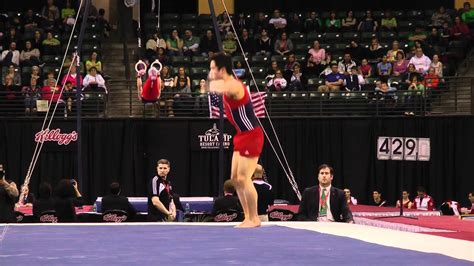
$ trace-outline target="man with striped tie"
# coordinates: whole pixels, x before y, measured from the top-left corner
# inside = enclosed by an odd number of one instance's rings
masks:
[[[298,220],[305,221],[343,222],[354,223],[351,211],[350,210],[345,199],[344,191],[332,186],[333,174],[333,168],[325,163],[318,167],[318,177],[319,185],[308,188],[303,193],[298,213]]]

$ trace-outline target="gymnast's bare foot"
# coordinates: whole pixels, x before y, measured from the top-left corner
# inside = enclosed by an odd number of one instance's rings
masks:
[[[260,218],[259,220],[257,216],[257,219],[251,220],[245,220],[240,224],[234,227],[237,228],[253,228],[260,227],[261,225]]]

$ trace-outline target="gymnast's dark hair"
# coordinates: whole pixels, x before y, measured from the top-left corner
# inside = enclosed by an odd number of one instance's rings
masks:
[[[228,55],[224,53],[218,53],[213,56],[212,61],[214,61],[215,64],[218,70],[222,69],[220,68],[225,68],[227,74],[232,75],[233,75],[233,71],[232,58]]]

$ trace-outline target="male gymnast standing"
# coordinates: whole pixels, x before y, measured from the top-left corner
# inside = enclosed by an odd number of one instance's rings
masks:
[[[235,227],[239,228],[248,228],[259,227],[261,223],[257,211],[257,193],[251,179],[256,167],[263,146],[264,140],[263,131],[255,114],[251,100],[250,94],[245,85],[233,76],[232,61],[231,57],[223,53],[219,53],[214,56],[210,62],[209,85],[210,91],[223,94],[223,100],[225,113],[229,121],[235,128],[237,132],[233,139],[234,149],[232,160],[231,173],[231,178],[235,187],[244,212],[245,218],[243,222]]]

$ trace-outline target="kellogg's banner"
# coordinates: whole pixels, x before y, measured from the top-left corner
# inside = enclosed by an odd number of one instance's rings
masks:
[[[48,151],[71,151],[76,149],[76,143],[79,137],[75,127],[75,123],[62,123],[60,127],[41,130],[41,128],[35,130],[33,140],[37,144],[43,144],[43,150]]]

